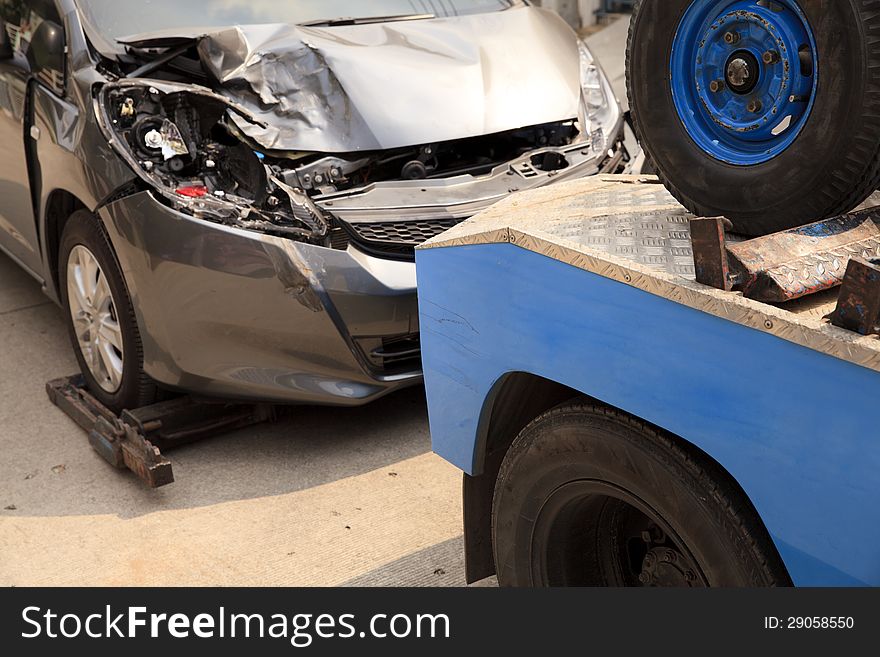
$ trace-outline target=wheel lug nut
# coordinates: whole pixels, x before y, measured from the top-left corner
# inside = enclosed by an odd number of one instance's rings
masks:
[[[651,576],[647,573],[646,572],[642,572],[639,576],[639,581],[643,584],[649,584],[651,580]]]
[[[696,580],[696,576],[694,572],[693,572],[689,570],[685,572],[685,577],[686,581],[690,582],[694,582]]]
[[[764,63],[768,65],[778,63],[780,59],[779,53],[777,51],[769,50],[764,53],[762,57]]]
[[[740,40],[740,35],[735,32],[727,32],[724,36],[724,40],[726,44],[731,45],[738,43]]]
[[[758,113],[762,110],[763,106],[762,102],[758,99],[754,99],[749,102],[747,109],[751,113]]]
[[[671,550],[666,550],[663,556],[663,561],[670,563],[676,561],[676,556],[675,552]]]
[[[725,86],[723,80],[714,80],[710,83],[709,87],[712,93],[718,93],[723,90]]]

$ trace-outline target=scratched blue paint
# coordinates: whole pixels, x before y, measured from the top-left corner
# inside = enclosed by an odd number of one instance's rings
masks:
[[[417,258],[423,355],[434,450],[469,474],[479,469],[480,420],[492,388],[510,372],[527,372],[557,381],[680,435],[715,458],[738,480],[760,513],[797,585],[880,585],[880,437],[875,414],[880,393],[879,374],[510,245],[498,244],[419,251]]]
[[[794,230],[795,234],[811,237],[823,238],[832,235],[838,234],[842,231],[839,226],[832,227],[826,221],[817,223],[798,228]]]

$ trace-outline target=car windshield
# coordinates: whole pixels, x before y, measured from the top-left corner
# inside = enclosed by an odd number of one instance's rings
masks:
[[[347,18],[370,18],[390,16],[429,15],[444,17],[499,11],[518,3],[514,0],[368,0],[238,0],[79,0],[79,5],[89,23],[95,27],[106,40],[173,28],[207,28],[275,23],[300,24]]]

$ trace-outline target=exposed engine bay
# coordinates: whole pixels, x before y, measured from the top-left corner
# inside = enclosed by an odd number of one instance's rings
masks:
[[[578,133],[573,121],[523,129],[508,133],[421,146],[414,148],[402,148],[378,153],[358,154],[350,158],[314,156],[301,158],[303,163],[290,170],[287,176],[288,182],[300,188],[326,195],[382,181],[403,180],[422,180],[466,174],[476,176],[486,174],[499,164],[510,161],[540,146],[563,146],[571,144]]]
[[[330,246],[330,232],[341,225],[321,203],[331,205],[342,195],[353,198],[366,196],[384,184],[423,184],[465,176],[475,181],[509,165],[504,193],[515,191],[509,176],[526,178],[560,173],[572,165],[564,151],[578,144],[580,133],[575,120],[521,129],[506,133],[387,151],[339,155],[316,153],[263,153],[229,119],[230,113],[258,124],[249,112],[210,90],[172,82],[125,80],[103,87],[97,105],[102,124],[112,133],[110,141],[140,175],[170,205],[199,217],[245,228]],[[447,213],[448,221],[437,224],[438,230],[453,225],[473,212],[470,208],[458,213]],[[508,164],[522,160],[518,169]]]

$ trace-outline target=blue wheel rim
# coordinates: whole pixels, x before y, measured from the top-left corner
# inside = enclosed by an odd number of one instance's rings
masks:
[[[799,136],[811,113],[815,100],[818,78],[817,48],[812,29],[796,0],[693,0],[679,24],[673,43],[670,67],[670,78],[673,100],[680,119],[689,135],[700,148],[715,159],[737,166],[754,166],[771,160],[790,147]]]

